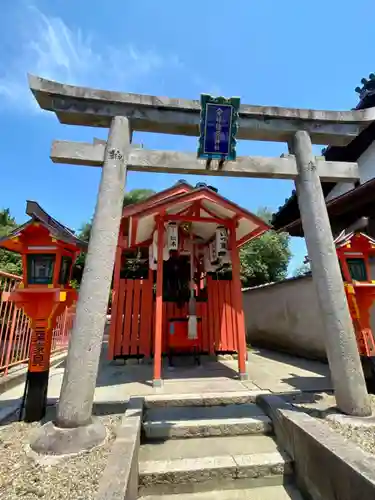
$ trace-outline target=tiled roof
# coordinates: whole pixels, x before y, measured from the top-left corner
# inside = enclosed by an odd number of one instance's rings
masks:
[[[7,241],[14,236],[18,236],[22,231],[24,229],[35,221],[39,222],[50,231],[51,234],[58,239],[66,242],[66,243],[75,245],[83,251],[87,251],[87,242],[85,242],[76,237],[73,231],[62,224],[48,214],[37,202],[27,200],[26,214],[30,216],[30,220],[15,229],[9,234],[0,239],[0,243]]]

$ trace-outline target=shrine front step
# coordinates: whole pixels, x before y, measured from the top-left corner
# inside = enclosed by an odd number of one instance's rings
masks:
[[[232,404],[220,406],[200,407],[184,407],[156,408],[147,410],[143,426],[144,434],[148,440],[153,440],[189,438],[220,436],[232,436],[266,434],[272,434],[272,422],[255,403],[251,403],[245,404]]]
[[[144,402],[145,409],[150,409],[168,407],[201,407],[220,406],[246,404],[251,403],[255,403],[257,398],[261,395],[270,394],[270,391],[266,390],[249,390],[245,391],[239,391],[219,392],[196,394],[155,394],[146,396]]]
[[[148,444],[141,446],[139,460],[139,495],[165,495],[190,494],[200,492],[239,490],[254,488],[282,486],[292,478],[292,466],[291,461],[287,455],[277,448],[275,441],[269,436],[246,436],[194,438],[190,439],[170,440],[160,443]]]
[[[262,500],[270,499],[277,500],[301,500],[301,497],[292,495],[293,471],[292,462],[288,455],[278,447],[274,439],[272,422],[253,401],[260,394],[242,393],[231,393],[181,396],[156,395],[145,398],[143,422],[143,441],[139,453],[139,494],[143,500],[177,500],[181,498],[201,500],[222,500],[252,498]],[[249,489],[255,493],[251,495],[247,494]],[[170,405],[166,406],[168,400]]]
[[[217,490],[205,492],[191,493],[182,494],[152,495],[143,496],[140,500],[303,500],[303,499],[298,490],[292,485],[276,485],[257,488],[243,489]]]

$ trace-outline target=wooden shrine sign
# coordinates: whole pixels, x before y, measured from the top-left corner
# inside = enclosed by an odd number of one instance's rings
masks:
[[[197,157],[210,160],[214,159],[235,161],[236,157],[236,141],[235,137],[238,129],[238,112],[240,104],[240,98],[236,97],[227,99],[223,97],[216,97],[206,94],[201,94],[201,109],[200,132],[198,151]]]

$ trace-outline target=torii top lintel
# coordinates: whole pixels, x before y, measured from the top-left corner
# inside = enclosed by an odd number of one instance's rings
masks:
[[[199,136],[200,104],[198,100],[192,100],[108,91],[68,85],[44,79],[33,75],[28,75],[29,86],[41,108],[55,112],[60,122],[66,124],[106,127],[110,126],[111,119],[115,116],[125,116],[130,119],[133,130],[160,133],[194,136]],[[239,129],[237,135],[238,139],[288,142],[297,130],[306,130],[310,134],[312,142],[316,144],[346,145],[375,119],[375,108],[346,111],[330,111],[247,105],[241,105],[239,115]]]

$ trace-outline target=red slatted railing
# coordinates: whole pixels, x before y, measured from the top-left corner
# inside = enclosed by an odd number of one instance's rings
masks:
[[[21,277],[0,271],[0,377],[6,376],[10,368],[28,362],[31,336],[31,331],[28,318],[21,309],[16,308],[14,303],[4,300],[4,293],[10,292],[16,288],[21,280]],[[53,332],[52,352],[63,350],[67,348],[74,317],[74,309],[68,309],[58,318],[56,327]]]

